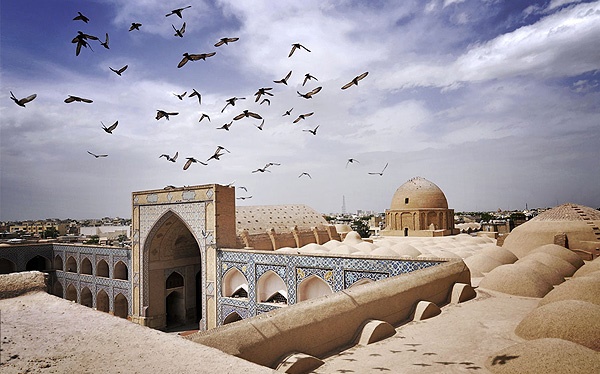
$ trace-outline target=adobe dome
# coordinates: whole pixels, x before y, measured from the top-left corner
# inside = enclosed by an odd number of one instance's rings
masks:
[[[448,209],[448,204],[445,196],[441,189],[435,184],[422,177],[416,177],[409,180],[397,189],[393,196],[390,210],[423,209]]]

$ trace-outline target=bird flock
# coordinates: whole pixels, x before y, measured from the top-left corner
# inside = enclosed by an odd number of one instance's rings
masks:
[[[93,50],[91,43],[93,40],[106,49],[110,49],[109,40],[109,35],[106,31],[103,42],[96,36],[78,31],[70,43],[75,44],[75,55],[79,56],[83,49]],[[229,131],[236,122],[248,119],[253,121],[260,121],[261,124],[253,123],[256,128],[262,131],[265,124],[265,120],[262,115],[248,109],[241,109],[232,119],[215,129]],[[216,162],[231,151],[218,144],[214,153],[205,159],[193,156],[185,157],[184,170],[188,170],[193,163],[206,166],[211,162]],[[196,53],[185,52],[175,68],[182,69],[189,63],[203,61],[209,58],[217,58],[215,51]],[[174,32],[173,37],[184,38],[186,30],[186,23],[184,19],[184,10],[193,7],[189,5],[184,7],[171,10],[164,17],[176,16],[184,22],[180,25],[171,25]],[[253,95],[255,103],[269,107],[276,94],[272,87],[259,87]],[[235,48],[235,43],[239,41],[240,37],[223,37],[216,41],[214,48]],[[240,106],[240,102],[247,98],[234,96],[226,100],[220,113],[233,110]],[[198,105],[202,105],[202,94],[193,87],[190,92],[172,93],[178,99],[197,98]],[[304,94],[296,90],[298,97],[310,101],[324,89],[323,85],[308,89]],[[311,53],[310,49],[300,43],[296,42],[291,44],[291,48],[287,57],[291,58],[298,53]],[[169,121],[171,117],[178,116],[179,112],[160,109],[156,109],[155,119]],[[20,99],[10,91],[10,97],[17,105],[24,107],[36,98],[36,93]],[[369,72],[363,72],[342,86],[340,90],[346,90],[354,86],[358,86],[360,81],[368,76]],[[71,95],[63,101],[68,104],[77,102],[89,104],[94,103],[92,99]],[[282,164],[277,162],[269,162],[263,166],[251,171],[251,173],[271,173],[271,168]],[[293,71],[289,70],[283,78],[271,81],[279,85],[288,86],[293,75]],[[320,82],[312,73],[306,73],[301,77],[302,87],[313,82]],[[102,129],[108,134],[113,134],[120,122],[116,120],[112,125],[107,126],[101,121]],[[307,113],[298,114],[291,124],[296,124],[316,114],[312,111]],[[159,157],[176,164],[179,155],[178,151],[172,156],[163,152]],[[78,11],[73,21],[88,24],[91,19]],[[107,67],[119,77],[127,73],[128,65],[117,68]],[[128,32],[138,32],[143,25],[139,22],[131,22]],[[320,125],[314,127],[301,130],[315,137]],[[95,153],[88,150],[87,153],[95,158],[106,158],[109,154]],[[211,121],[210,115],[206,113],[201,113],[198,122]],[[313,179],[309,172],[303,171],[297,178]],[[382,176],[388,165],[387,162],[380,172],[370,172],[367,174]],[[281,117],[291,116],[294,108],[292,107],[283,113]],[[346,167],[359,161],[353,158],[347,158]],[[237,197],[242,200],[251,198],[251,195]],[[246,188],[242,186],[237,187],[247,192]]]

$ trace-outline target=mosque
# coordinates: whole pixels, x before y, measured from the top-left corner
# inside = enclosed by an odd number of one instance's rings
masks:
[[[478,286],[497,292],[540,299],[584,267],[583,259],[591,260],[600,253],[600,211],[574,204],[565,204],[550,210],[514,230],[499,248],[494,237],[459,234],[454,225],[454,213],[440,187],[423,178],[415,177],[401,185],[394,194],[386,215],[386,226],[379,237],[364,241],[354,232],[339,232],[317,212],[304,205],[235,207],[235,188],[214,184],[132,192],[132,249],[64,244],[17,245],[0,248],[0,273],[38,269],[48,273],[48,291],[57,296],[159,330],[193,323],[199,332],[187,338],[264,366],[305,373],[323,364],[323,358],[357,344],[368,345],[394,335],[397,327],[411,320],[425,320],[440,313],[443,305],[463,303],[475,297]],[[576,343],[596,351],[600,350],[597,339]],[[592,317],[598,313],[597,291],[589,309]],[[597,261],[590,261],[599,270]]]

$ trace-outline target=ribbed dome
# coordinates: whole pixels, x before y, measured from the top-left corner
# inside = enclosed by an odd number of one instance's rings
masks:
[[[391,205],[391,210],[422,209],[448,209],[448,204],[445,196],[441,189],[435,184],[422,177],[416,177],[411,179],[399,187],[394,194]]]

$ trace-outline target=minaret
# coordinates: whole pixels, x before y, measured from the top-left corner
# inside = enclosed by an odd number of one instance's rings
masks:
[[[346,208],[345,195],[343,195],[342,210],[342,214],[346,214],[347,213]]]

